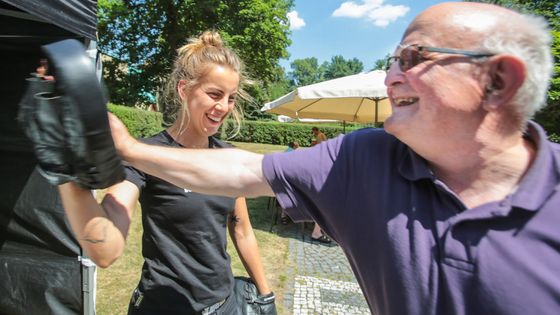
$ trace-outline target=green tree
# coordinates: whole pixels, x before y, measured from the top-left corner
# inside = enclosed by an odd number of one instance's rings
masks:
[[[313,57],[308,58],[294,60],[290,65],[292,71],[290,72],[289,76],[289,80],[291,87],[303,86],[323,81],[323,72],[319,66],[317,58]]]
[[[325,80],[329,80],[350,75],[359,73],[363,71],[363,63],[356,58],[346,60],[342,56],[338,55],[331,58],[331,62],[324,64],[324,73],[323,77]]]
[[[290,65],[292,70],[288,76],[288,80],[291,87],[303,86],[315,83],[333,79],[358,73],[363,71],[363,63],[359,60],[355,58],[348,60],[339,55],[332,57],[330,62],[325,62],[319,66],[317,58],[313,57],[294,60]]]
[[[137,0],[98,0],[98,20],[99,40],[101,51],[112,58],[105,61],[106,74],[105,78],[112,102],[131,105],[151,101],[161,87],[176,55],[176,49],[185,43],[188,38],[195,36],[208,29],[217,30],[228,44],[239,54],[246,64],[248,75],[259,80],[260,88],[264,90],[263,97],[267,94],[266,90],[277,78],[281,71],[279,59],[288,57],[287,48],[290,44],[287,14],[293,4],[293,0],[203,0],[195,1],[161,0],[157,1]],[[262,100],[258,99],[253,103],[244,104],[248,106],[254,106]]]
[[[261,112],[260,109],[266,102],[273,100],[289,92],[289,84],[282,68],[279,68],[279,70],[276,74],[276,79],[272,80],[266,87],[260,84],[256,84],[246,88],[247,92],[253,97],[253,101],[242,104],[244,111],[245,118],[248,120],[254,120],[273,119],[274,116],[265,112]]]
[[[388,53],[384,58],[376,60],[374,63],[374,67],[370,70],[385,70],[386,68],[387,62],[391,54]]]

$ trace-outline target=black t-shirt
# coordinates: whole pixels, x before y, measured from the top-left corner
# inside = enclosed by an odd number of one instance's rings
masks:
[[[181,188],[131,167],[126,167],[126,179],[139,187],[143,226],[142,249],[144,260],[139,288],[143,295],[141,309],[153,309],[159,314],[187,314],[196,312],[229,296],[233,286],[233,277],[230,264],[230,258],[226,251],[227,239],[226,218],[234,208],[234,198],[204,195],[190,191],[188,187]],[[142,141],[146,143],[171,147],[182,147],[165,130],[156,135]],[[210,136],[209,143],[210,148],[232,147]]]

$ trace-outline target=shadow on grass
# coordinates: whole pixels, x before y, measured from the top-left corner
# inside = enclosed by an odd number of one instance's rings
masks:
[[[280,216],[282,210],[278,204],[274,205],[271,209],[270,201],[270,197],[260,197],[256,198],[248,198],[247,202],[249,210],[249,214],[253,229],[269,233],[273,233],[282,238],[294,238],[306,242],[311,242],[310,237],[314,224],[312,221],[308,222],[298,222],[296,223],[290,220],[287,224],[282,224]]]
[[[249,210],[249,214],[253,229],[260,230],[264,232],[276,234],[281,237],[299,237],[301,240],[301,236],[296,233],[300,228],[303,223],[294,223],[290,221],[290,223],[286,225],[281,224],[280,219],[281,208],[278,205],[276,209],[269,207],[270,197],[259,197],[257,198],[248,198],[247,202]]]

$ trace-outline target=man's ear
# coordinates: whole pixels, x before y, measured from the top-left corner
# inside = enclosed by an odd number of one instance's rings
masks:
[[[186,81],[181,79],[178,83],[177,86],[177,91],[180,97],[184,100],[186,97],[185,89],[186,85]]]
[[[527,76],[525,64],[522,60],[515,56],[506,54],[494,56],[489,60],[490,66],[488,71],[489,81],[486,88],[486,99],[485,106],[490,106],[493,110],[509,103],[515,95],[524,82]]]

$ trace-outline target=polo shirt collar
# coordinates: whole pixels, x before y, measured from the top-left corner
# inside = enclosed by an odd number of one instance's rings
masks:
[[[531,140],[535,145],[537,149],[535,159],[520,183],[518,188],[512,197],[512,206],[525,209],[531,211],[537,211],[541,206],[555,190],[560,178],[559,164],[560,162],[558,154],[555,154],[553,147],[555,144],[550,143],[542,127],[530,120],[525,136]]]
[[[527,131],[525,136],[533,142],[537,148],[536,156],[532,164],[520,183],[517,190],[511,197],[511,202],[512,206],[532,211],[537,211],[540,207],[555,190],[557,184],[560,180],[560,159],[559,155],[555,153],[553,148],[556,144],[550,143],[543,128],[529,120]],[[407,146],[403,146],[405,151],[398,165],[399,173],[405,178],[411,181],[415,181],[423,179],[433,179],[434,177],[429,168],[426,160],[417,154]]]
[[[413,181],[424,179],[432,179],[433,177],[432,173],[429,168],[426,160],[412,150],[408,146],[404,145],[405,152],[401,155],[402,157],[398,165],[399,174],[408,180]]]

